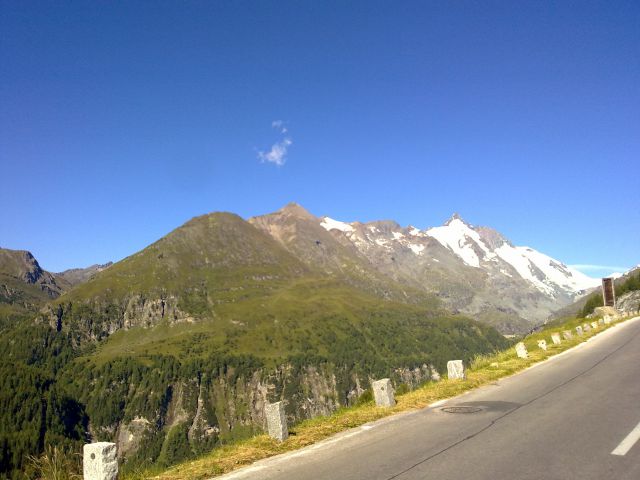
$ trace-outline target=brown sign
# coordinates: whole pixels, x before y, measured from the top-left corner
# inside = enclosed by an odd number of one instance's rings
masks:
[[[615,307],[615,294],[613,278],[602,278],[602,290],[604,306]]]

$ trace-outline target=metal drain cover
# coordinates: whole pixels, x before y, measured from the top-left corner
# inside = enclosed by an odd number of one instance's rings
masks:
[[[453,406],[449,407],[445,407],[441,409],[443,411],[447,413],[462,414],[476,413],[482,410],[480,407],[466,406]]]

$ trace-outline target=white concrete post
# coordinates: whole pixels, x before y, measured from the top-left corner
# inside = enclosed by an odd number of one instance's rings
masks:
[[[452,360],[447,362],[448,379],[466,379],[466,374],[464,366],[462,360]]]
[[[591,329],[590,325],[586,323],[584,324],[583,325],[583,331],[585,332],[589,332]]]
[[[597,329],[598,327],[598,322],[595,322],[595,321],[591,323],[591,327],[594,329]]]
[[[537,342],[539,348],[540,348],[545,351],[547,350],[547,347],[546,340],[542,339]]]
[[[598,320],[598,324],[601,326],[604,325],[605,322],[603,318],[601,318]]]
[[[394,396],[394,392],[389,378],[385,378],[377,381],[372,382],[372,387],[375,400],[377,406],[388,407],[392,407],[396,404]]]
[[[563,336],[565,339],[566,340],[570,340],[572,337],[572,332],[568,330],[562,332]]]
[[[116,451],[116,444],[109,442],[96,442],[98,443],[85,444],[83,448],[83,476],[84,480],[116,480],[118,475],[118,465]]]
[[[551,336],[552,342],[557,345],[561,343],[561,338],[559,333],[553,333]]]
[[[528,352],[526,347],[523,342],[519,342],[515,347],[517,355],[520,358],[528,358]]]
[[[579,336],[583,335],[583,330],[581,326],[577,326],[576,329],[576,331]]]
[[[284,406],[284,402],[281,401],[265,405],[265,415],[267,420],[267,424],[269,436],[281,442],[288,438],[288,428]]]

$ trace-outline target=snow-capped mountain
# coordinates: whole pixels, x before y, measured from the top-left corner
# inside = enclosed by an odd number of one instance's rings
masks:
[[[600,280],[591,278],[532,248],[515,246],[493,228],[471,226],[455,214],[444,225],[423,230],[411,226],[403,227],[393,221],[358,222],[346,223],[327,217],[316,217],[297,204],[289,204],[277,212],[248,219],[251,224],[268,234],[313,271],[321,271],[385,299],[413,303],[431,302],[436,309],[436,303],[454,312],[460,312],[496,327],[506,333],[523,332],[544,321],[554,312],[572,303],[591,288],[599,285]]]
[[[476,229],[462,220],[459,216],[455,214],[444,226],[431,228],[426,231],[426,235],[436,238],[439,242],[448,248],[468,265],[478,268],[482,268],[488,263],[498,265],[505,262],[514,269],[521,278],[529,282],[543,293],[554,296],[559,292],[570,294],[583,294],[585,290],[598,286],[599,281],[567,266],[559,261],[552,258],[529,247],[515,246],[496,232],[484,227]],[[506,270],[500,269],[501,273],[511,277],[512,273]]]
[[[590,289],[599,285],[600,280],[589,277],[546,255],[528,247],[515,246],[499,233],[489,227],[475,227],[467,223],[455,213],[443,226],[420,230],[411,226],[404,228],[392,221],[361,223],[345,223],[326,217],[320,218],[320,225],[337,237],[342,237],[350,242],[379,269],[396,280],[418,286],[437,294],[452,308],[474,315],[508,329],[504,324],[508,317],[516,316],[530,323],[538,323],[544,320],[555,310],[576,300]]]

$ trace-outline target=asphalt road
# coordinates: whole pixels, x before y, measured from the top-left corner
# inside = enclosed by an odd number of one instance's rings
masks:
[[[636,441],[640,434],[640,317],[616,326],[576,348],[516,375],[435,406],[381,420],[349,431],[306,449],[265,460],[223,477],[224,479],[279,480],[310,479],[314,480],[343,479],[391,480],[438,479],[563,479],[640,479],[640,441]],[[447,413],[441,409],[452,406],[472,407],[475,413]]]

